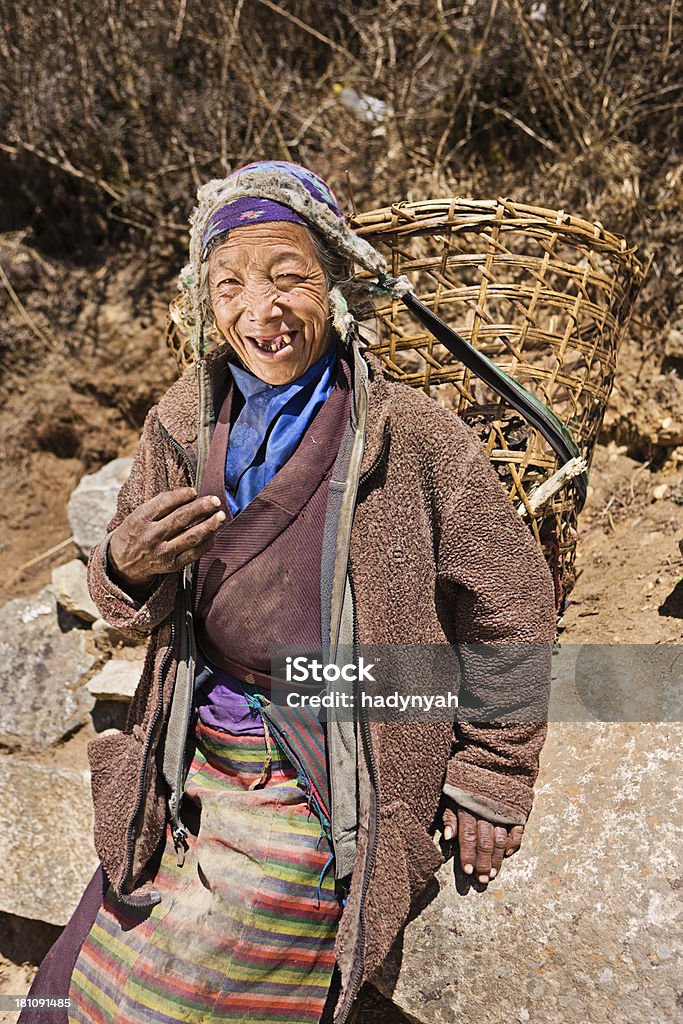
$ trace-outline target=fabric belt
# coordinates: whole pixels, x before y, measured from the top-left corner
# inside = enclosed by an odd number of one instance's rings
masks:
[[[283,681],[275,679],[271,674],[244,665],[222,654],[219,660],[214,657],[214,663],[228,672],[241,682],[249,684],[269,693],[272,691],[274,681],[284,686]],[[325,682],[313,682],[309,684],[297,683],[295,688],[298,692],[307,693],[322,693],[325,689]]]

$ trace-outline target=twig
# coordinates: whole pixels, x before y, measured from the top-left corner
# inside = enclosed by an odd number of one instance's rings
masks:
[[[355,200],[353,189],[350,176],[348,169],[345,169],[345,175],[347,191],[349,199],[353,216],[356,216],[357,212],[357,206]]]
[[[173,40],[176,46],[177,46],[182,36],[186,12],[186,0],[180,0],[178,15]]]
[[[50,154],[46,153],[29,143],[17,139],[17,146],[22,149],[77,178],[99,187],[117,202],[122,202],[124,197],[105,181],[75,167],[66,156],[60,161]],[[0,143],[0,149],[7,152],[16,153],[18,149]]]
[[[259,0],[257,1],[274,12],[280,15],[315,38],[329,46],[336,51],[344,55],[345,58],[356,66],[362,66],[361,62],[356,58],[344,47],[315,29],[271,0]]]
[[[516,510],[521,517],[527,511],[534,514],[554,496],[568,481],[587,469],[584,457],[576,457],[564,464],[557,472],[528,495],[528,507],[521,503]]]
[[[550,141],[536,132],[522,120],[498,105],[485,103],[481,102],[480,105],[482,109],[488,109],[497,115],[502,117],[508,120],[543,146],[555,154],[559,153],[558,147]]]
[[[676,0],[671,0],[668,18],[667,40],[662,54],[661,61],[662,65],[665,65],[668,59],[672,45],[673,35],[673,27],[674,9],[676,5]]]
[[[20,578],[23,572],[27,569],[52,556],[65,548],[70,544],[75,542],[73,534],[56,545],[36,556],[19,567],[6,583],[6,587],[10,585]]]
[[[649,466],[651,460],[647,460],[633,472],[630,481],[629,490],[630,488],[630,500],[633,501],[635,497],[634,486],[636,480]]]
[[[20,300],[12,286],[2,266],[0,264],[0,282],[3,284],[21,316],[37,338],[43,342],[47,347],[51,349],[55,347],[55,343],[54,339],[48,338],[32,318]]]

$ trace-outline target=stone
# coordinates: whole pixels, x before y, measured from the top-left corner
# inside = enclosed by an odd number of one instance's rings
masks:
[[[67,507],[67,512],[74,540],[83,555],[89,555],[91,548],[104,537],[108,525],[116,510],[118,492],[130,473],[133,461],[131,457],[122,457],[108,463],[95,473],[84,476],[71,494]]]
[[[87,649],[87,631],[82,621],[58,609],[57,601],[51,590],[45,588],[32,597],[13,600],[3,606],[0,618],[0,744],[9,747],[46,747],[56,743],[85,721],[94,703],[84,684],[84,678],[96,662]]]
[[[106,663],[102,669],[89,680],[87,687],[92,696],[99,700],[130,701],[134,694],[143,671],[144,662],[113,658]]]
[[[89,772],[42,764],[10,755],[0,756],[0,769],[3,781],[3,827],[0,831],[0,911],[61,926],[67,924],[98,864],[93,843],[93,817]]]
[[[592,1024],[669,1024],[680,1021],[680,966],[683,955],[683,789],[680,782],[683,736],[682,722],[553,721],[543,750],[534,806],[519,852],[505,861],[498,877],[483,891],[476,891],[459,868],[455,880],[452,859],[443,866],[399,940],[373,983],[412,1020],[425,1024],[450,1024],[458,1020],[489,1024],[529,1020],[530,1024],[564,1024],[568,1021],[588,1021]]]
[[[77,558],[53,569],[50,588],[55,595],[59,604],[69,612],[87,622],[93,622],[99,618],[99,612],[89,594],[87,582],[87,570],[85,564]]]
[[[683,330],[674,328],[669,331],[665,341],[664,352],[665,356],[674,359],[683,359]]]

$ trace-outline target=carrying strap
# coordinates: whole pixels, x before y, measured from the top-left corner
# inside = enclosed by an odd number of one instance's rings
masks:
[[[377,284],[362,282],[372,292],[378,292],[391,295],[400,299],[416,319],[446,348],[483,381],[510,406],[517,411],[545,438],[563,464],[577,458],[582,459],[582,453],[565,424],[539,399],[485,355],[470,344],[418,299],[408,278],[404,276],[397,278],[380,275]],[[582,509],[587,496],[588,474],[585,469],[580,474],[571,478],[577,492],[577,512]]]

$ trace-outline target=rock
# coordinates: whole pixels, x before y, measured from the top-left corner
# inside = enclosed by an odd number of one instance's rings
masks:
[[[53,593],[46,588],[30,598],[13,600],[3,606],[0,621],[0,744],[11,747],[45,747],[55,743],[85,720],[94,703],[83,683],[83,677],[93,667],[94,659],[86,650],[87,632],[80,621],[64,613],[59,616],[57,602]]]
[[[665,341],[664,352],[665,356],[674,359],[683,359],[683,330],[674,328],[669,331]]]
[[[668,484],[664,483],[656,486],[652,489],[652,496],[653,500],[660,500],[665,496],[668,489]]]
[[[143,671],[144,662],[113,658],[104,665],[103,669],[91,678],[87,685],[88,689],[92,696],[99,700],[130,701],[134,694]]]
[[[87,570],[85,565],[77,558],[54,569],[52,575],[51,589],[60,605],[68,611],[87,622],[93,622],[99,618],[99,612],[89,594],[87,583]]]
[[[93,820],[89,772],[45,765],[4,754],[0,759],[3,782],[3,827],[0,831],[0,911],[61,926],[67,923],[98,863],[92,840]]]
[[[568,1021],[589,1021],[593,1024],[669,1024],[680,1021],[680,966],[683,949],[681,894],[683,890],[683,797],[680,781],[683,734],[682,724],[566,722],[552,722],[543,752],[535,802],[520,851],[505,862],[499,877],[483,893],[473,891],[461,871],[455,889],[452,859],[438,873],[435,898],[405,928],[402,951],[398,942],[373,983],[413,1020],[425,1024],[449,1024],[458,1020],[489,1024],[529,1020],[530,1024],[564,1024]]]
[[[75,542],[85,557],[90,553],[91,548],[103,538],[108,524],[116,510],[117,497],[121,486],[129,475],[133,460],[129,457],[115,459],[96,472],[83,477],[71,495],[67,507],[67,512]]]

